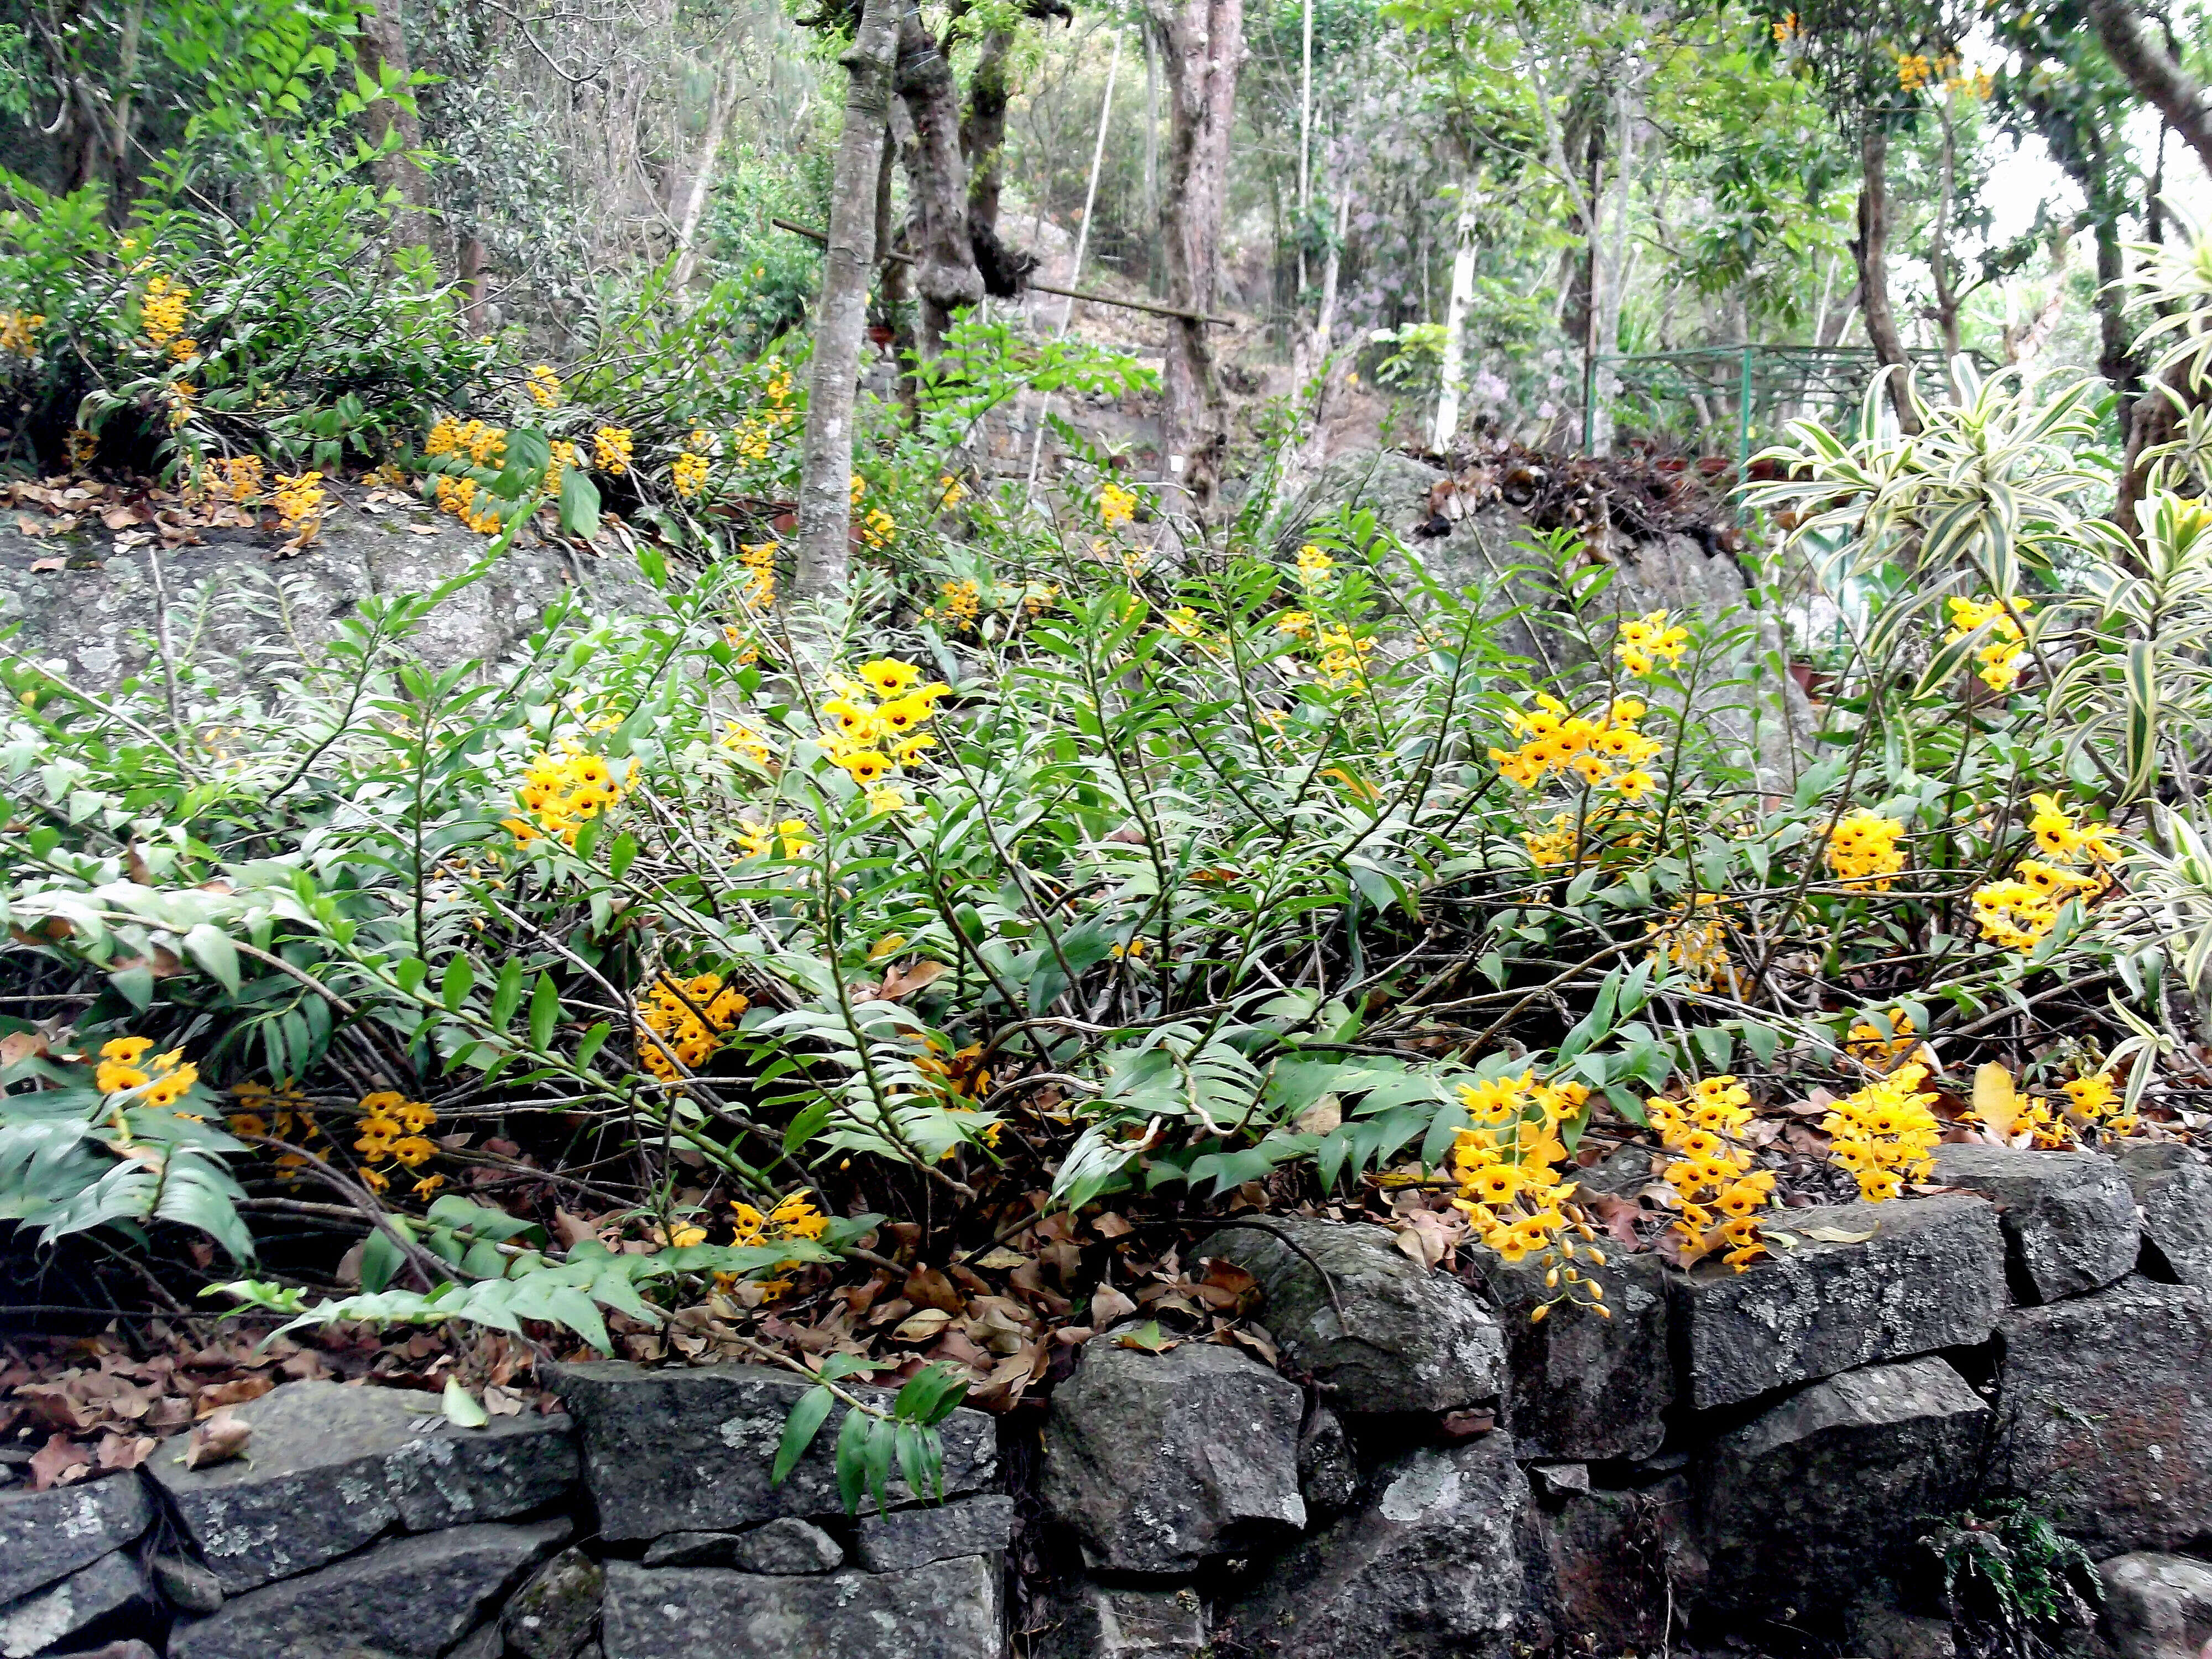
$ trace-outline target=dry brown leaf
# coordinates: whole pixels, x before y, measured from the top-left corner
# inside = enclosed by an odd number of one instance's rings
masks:
[[[34,1490],[45,1490],[82,1479],[91,1470],[93,1453],[58,1431],[51,1435],[46,1443],[28,1462]]]
[[[482,1402],[487,1413],[493,1417],[520,1415],[523,1410],[525,1403],[524,1395],[493,1382],[485,1386]]]
[[[918,1267],[908,1275],[902,1291],[903,1296],[918,1308],[937,1308],[951,1315],[964,1311],[965,1299],[944,1273],[935,1268]]]
[[[1130,1297],[1109,1285],[1102,1284],[1094,1292],[1091,1303],[1091,1324],[1095,1328],[1103,1329],[1118,1321],[1133,1316],[1137,1310],[1136,1304]]]
[[[1495,1426],[1495,1413],[1487,1409],[1470,1408],[1445,1413],[1438,1425],[1445,1435],[1455,1438],[1465,1438],[1491,1431]]]
[[[1030,1257],[1003,1243],[994,1247],[976,1261],[975,1266],[983,1268],[1001,1271],[1026,1265],[1031,1261]]]
[[[1231,1341],[1248,1348],[1270,1367],[1278,1364],[1279,1356],[1277,1346],[1263,1334],[1256,1330],[1240,1325],[1230,1328],[1226,1334]]]
[[[1340,1103],[1336,1096],[1333,1093],[1323,1095],[1294,1120],[1294,1127],[1300,1133],[1326,1135],[1341,1127],[1343,1118]]]
[[[203,1388],[197,1391],[194,1401],[196,1416],[208,1419],[227,1407],[242,1404],[270,1392],[275,1387],[274,1380],[266,1376],[248,1376]]]
[[[252,1437],[252,1425],[228,1410],[216,1412],[189,1435],[181,1461],[187,1468],[200,1468],[229,1461],[244,1454]]]
[[[49,1053],[49,1042],[45,1035],[33,1031],[17,1031],[0,1038],[0,1068],[11,1066],[27,1057]]]
[[[1119,1238],[1131,1234],[1134,1230],[1131,1224],[1118,1213],[1111,1211],[1101,1212],[1091,1224],[1100,1237],[1109,1239]]]
[[[916,1343],[931,1340],[951,1322],[952,1316],[941,1308],[922,1308],[911,1315],[894,1328],[891,1334],[894,1340]]]
[[[67,568],[67,558],[61,556],[50,556],[33,561],[28,568],[32,574],[48,574],[64,571]]]
[[[925,988],[951,970],[945,963],[922,959],[905,968],[893,969],[884,977],[878,994],[880,1000],[896,1002]]]
[[[122,531],[147,521],[149,516],[141,509],[125,505],[118,505],[107,508],[100,514],[101,523],[111,531]]]
[[[96,1453],[97,1466],[104,1471],[137,1468],[158,1446],[158,1440],[151,1435],[129,1436],[117,1432],[110,1432],[103,1437]]]

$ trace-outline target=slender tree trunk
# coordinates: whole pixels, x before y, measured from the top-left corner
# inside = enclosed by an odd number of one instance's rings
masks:
[[[876,187],[890,99],[899,23],[900,0],[866,0],[853,44],[842,60],[849,73],[845,118],[835,167],[822,291],[817,306],[807,416],[804,434],[794,597],[802,600],[832,600],[842,597],[848,574],[854,409],[875,247]]]
[[[2160,111],[2167,125],[2191,146],[2208,171],[2212,173],[2212,100],[2154,34],[2148,20],[2129,0],[2088,0],[2087,12],[2108,57],[2141,97]]]
[[[968,179],[959,145],[960,123],[957,88],[951,69],[914,3],[908,0],[899,27],[896,86],[914,125],[914,144],[903,150],[911,190],[911,231],[916,260],[912,279],[921,303],[921,346],[926,356],[939,355],[956,311],[980,304],[986,292],[968,231]]]
[[[1935,118],[1943,134],[1936,166],[1936,222],[1928,230],[1928,280],[1936,293],[1936,328],[1943,336],[1943,361],[1948,376],[1951,359],[1959,355],[1959,281],[1951,260],[1951,216],[1959,205],[1959,134],[1952,125],[1950,106],[1942,99],[1936,100]]]
[[[459,245],[456,259],[458,284],[462,301],[464,320],[473,333],[487,332],[487,307],[484,289],[487,263],[487,248],[481,238],[471,233],[463,237]]]
[[[1455,242],[1441,355],[1440,391],[1431,435],[1431,449],[1441,455],[1448,452],[1460,420],[1466,382],[1465,340],[1467,315],[1474,297],[1478,224],[1476,183],[1471,173],[1461,186],[1459,208],[1455,224]]]
[[[1213,306],[1236,86],[1243,54],[1242,0],[1146,0],[1146,21],[1158,40],[1170,109],[1170,135],[1162,202],[1161,227],[1171,302],[1189,313],[1201,315]],[[1170,474],[1178,478],[1192,512],[1202,523],[1212,520],[1228,450],[1228,414],[1206,324],[1179,319],[1170,324],[1166,362],[1164,432]]]
[[[1888,134],[1872,113],[1865,115],[1861,143],[1863,176],[1857,213],[1857,235],[1852,243],[1867,331],[1879,363],[1886,368],[1904,365],[1905,372],[1890,376],[1891,398],[1899,424],[1907,433],[1918,431],[1907,379],[1911,368],[1891,305],[1887,280],[1887,240],[1890,217],[1887,173]]]
[[[920,418],[918,383],[915,374],[916,344],[908,302],[908,264],[892,255],[901,250],[893,221],[893,186],[896,167],[910,138],[910,122],[902,123],[902,109],[895,104],[878,171],[875,198],[874,240],[878,252],[879,318],[891,331],[890,349],[896,370],[896,396],[908,427],[918,430]]]
[[[671,285],[679,291],[689,285],[698,267],[696,237],[709,195],[718,157],[738,99],[733,78],[718,71],[711,100],[707,127],[692,166],[683,198],[678,227],[678,259]]]
[[[1301,451],[1301,464],[1307,471],[1317,471],[1328,459],[1328,432],[1341,398],[1346,368],[1332,356],[1333,335],[1339,304],[1342,251],[1348,228],[1351,191],[1339,187],[1334,233],[1323,258],[1319,307],[1308,352],[1310,360],[1318,365],[1322,381],[1309,434]]]
[[[1012,87],[1009,70],[1015,33],[1011,27],[994,27],[983,35],[969,78],[968,100],[960,122],[959,149],[968,171],[968,216],[971,238],[988,234],[995,238],[1004,182],[1004,147]]]
[[[411,158],[423,148],[420,119],[410,98],[404,101],[381,97],[367,103],[361,116],[370,144],[380,149],[396,131],[397,149],[372,162],[372,177],[381,190],[396,193],[402,206],[392,215],[389,246],[394,249],[432,246],[427,173]],[[400,21],[398,0],[365,0],[359,15],[356,55],[361,71],[373,82],[381,83],[386,69],[403,85],[410,75],[409,58]]]
[[[1162,216],[1158,187],[1159,137],[1161,100],[1160,49],[1152,27],[1146,27],[1141,32],[1146,52],[1146,112],[1143,143],[1143,209],[1145,223],[1158,223]],[[1148,288],[1157,294],[1161,270],[1158,259],[1147,260]]]
[[[112,129],[109,133],[109,171],[112,186],[109,200],[111,219],[120,225],[128,211],[131,150],[136,112],[132,91],[137,77],[140,46],[144,17],[144,0],[133,0],[127,10],[118,46],[118,89],[113,104]]]

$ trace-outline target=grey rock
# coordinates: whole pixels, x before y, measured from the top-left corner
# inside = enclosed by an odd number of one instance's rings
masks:
[[[2129,1553],[2100,1562],[2098,1571],[2106,1589],[2100,1625],[2120,1659],[2197,1659],[2212,1638],[2212,1565],[2193,1559],[2159,1553]]]
[[[2010,1276],[2021,1301],[2043,1303],[2100,1288],[2125,1275],[2136,1267],[2140,1244],[2135,1196],[2118,1164],[2094,1152],[2026,1150],[1990,1146],[1943,1145],[1935,1150],[1935,1179],[1983,1194],[1996,1204],[2007,1243]]]
[[[504,1518],[545,1505],[568,1492],[580,1466],[568,1420],[532,1414],[494,1419],[487,1429],[461,1430],[444,1419],[435,1398],[422,1393],[308,1381],[291,1382],[233,1410],[253,1429],[246,1456],[196,1470],[182,1466],[180,1441],[155,1453],[144,1468],[165,1490],[185,1531],[229,1595],[310,1570],[352,1552],[395,1525],[411,1532]]]
[[[250,684],[268,666],[267,651],[289,645],[284,629],[271,623],[280,575],[287,586],[291,631],[309,651],[328,644],[340,623],[367,597],[428,592],[483,560],[489,542],[445,515],[406,507],[376,515],[349,507],[329,515],[317,546],[279,563],[274,532],[219,530],[203,544],[161,552],[173,640],[197,641],[191,661],[231,687]],[[0,625],[21,621],[14,645],[35,660],[89,690],[106,690],[148,669],[157,623],[155,589],[145,549],[118,549],[96,520],[62,540],[23,536],[11,514],[0,526]],[[631,559],[575,557],[557,546],[517,544],[478,580],[450,594],[412,644],[433,666],[508,656],[537,626],[545,607],[567,589],[578,589],[595,608],[612,615],[637,611],[658,604]],[[58,553],[70,561],[66,570],[31,574],[31,562]],[[434,526],[434,535],[413,534],[410,522]],[[359,494],[349,485],[335,492],[351,500]]]
[[[504,1659],[507,1647],[498,1622],[495,1620],[480,1626],[446,1655],[444,1659]]]
[[[1862,1364],[1987,1340],[2004,1305],[2004,1238],[1992,1206],[1978,1197],[1962,1194],[1792,1211],[1771,1225],[1800,1241],[1738,1274],[1716,1264],[1668,1279],[1689,1402],[1700,1410],[1749,1400],[1771,1389],[1836,1374]],[[1864,1242],[1821,1242],[1805,1235],[1815,1228]]]
[[[644,1565],[722,1566],[755,1573],[811,1573],[832,1571],[843,1564],[844,1551],[836,1540],[810,1522],[787,1516],[742,1534],[680,1533],[654,1540],[644,1552]]]
[[[1543,1285],[1545,1267],[1534,1261],[1485,1262],[1480,1270],[1506,1334],[1510,1382],[1504,1420],[1524,1458],[1638,1459],[1656,1451],[1666,1436],[1664,1413],[1674,1400],[1674,1368],[1670,1350],[1665,1266],[1655,1255],[1623,1254],[1593,1272],[1604,1285],[1612,1317],[1606,1320],[1582,1308],[1558,1307],[1542,1322],[1531,1322],[1532,1310],[1558,1294]]]
[[[1523,1595],[1523,1571],[1517,1544],[1529,1493],[1508,1435],[1494,1431],[1446,1450],[1424,1449],[1407,1454],[1376,1472],[1364,1506],[1314,1533],[1275,1564],[1228,1620],[1237,1639],[1279,1659],[1418,1659],[1425,1655],[1473,1659],[1508,1654]]]
[[[1120,1345],[1105,1334],[1085,1343],[1079,1368],[1054,1391],[1045,1423],[1041,1495],[1048,1515],[1073,1531],[1092,1565],[1109,1571],[1158,1574],[1190,1572],[1206,1558],[1261,1545],[1304,1527],[1307,1516],[1297,1484],[1297,1442],[1304,1401],[1300,1389],[1237,1349],[1190,1342],[1157,1354]]]
[[[137,1540],[151,1522],[154,1511],[148,1492],[137,1476],[127,1472],[105,1480],[40,1492],[0,1492],[0,1602],[12,1601]]]
[[[1846,1622],[1852,1652],[1873,1659],[1955,1659],[1958,1649],[1956,1628],[1947,1620],[1917,1615],[1877,1603],[1863,1603],[1853,1609]]]
[[[2096,1295],[2008,1314],[1999,1324],[1998,1398],[2003,1419],[1996,1471],[2014,1491],[2032,1495],[2063,1528],[2102,1553],[2182,1548],[2203,1537],[2212,1512],[2212,1295],[2191,1286],[2161,1285],[2132,1277]]]
[[[1587,1463],[1573,1462],[1530,1465],[1528,1470],[1534,1493],[1542,1498],[1559,1500],[1589,1493],[1594,1489],[1589,1468]]]
[[[2212,1164],[2191,1148],[2175,1143],[2123,1143],[2117,1156],[2141,1210],[2142,1272],[2153,1279],[2212,1291]]]
[[[507,1647],[526,1659],[572,1659],[592,1637],[599,1621],[604,1594],[605,1574],[601,1565],[578,1549],[570,1547],[546,1563],[513,1595],[501,1612],[499,1625]]]
[[[1900,1571],[1919,1517],[1946,1513],[1971,1498],[1990,1428],[1991,1412],[1950,1364],[1933,1357],[1867,1367],[1824,1380],[1794,1395],[1714,1443],[1700,1462],[1698,1486],[1714,1598],[1734,1611],[1796,1620],[1783,1610],[1839,1612],[1868,1585]]]
[[[179,1626],[171,1637],[168,1659],[327,1659],[356,1650],[397,1659],[436,1659],[465,1638],[535,1564],[565,1543],[572,1528],[565,1519],[523,1525],[478,1524],[389,1540],[318,1571],[230,1598],[215,1615]]]
[[[218,1610],[225,1598],[221,1579],[206,1566],[175,1554],[157,1555],[149,1563],[152,1579],[165,1601],[181,1613],[203,1616]]]
[[[770,1519],[843,1516],[835,1477],[833,1431],[821,1434],[781,1486],[770,1485],[769,1475],[790,1408],[809,1383],[765,1367],[744,1364],[655,1370],[619,1360],[549,1367],[545,1376],[581,1425],[586,1482],[599,1510],[602,1535],[611,1542],[645,1540],[680,1531],[740,1531]],[[986,1413],[963,1407],[942,1424],[945,1495],[960,1496],[988,1488],[996,1478],[996,1425]],[[894,1505],[916,1499],[896,1474],[887,1490]],[[855,1389],[873,1404],[888,1404],[892,1390]]]
[[[145,1642],[137,1638],[126,1638],[106,1644],[98,1648],[61,1656],[59,1659],[161,1659],[155,1650]]]
[[[1340,1419],[1325,1407],[1315,1410],[1301,1434],[1297,1452],[1299,1486],[1310,1517],[1331,1516],[1349,1507],[1358,1498],[1360,1475],[1354,1450]]]
[[[83,1638],[103,1622],[121,1618],[133,1607],[151,1601],[144,1573],[129,1552],[117,1551],[28,1595],[0,1607],[0,1655],[8,1659],[23,1659],[76,1638]]]
[[[1033,1638],[1035,1659],[1194,1659],[1206,1645],[1208,1633],[1204,1602],[1192,1588],[1154,1589],[1100,1585],[1084,1581],[1053,1597],[1043,1610],[1046,1627]]]
[[[1547,1481],[1542,1468],[1531,1472],[1540,1496],[1547,1484],[1553,1488],[1528,1514],[1534,1541],[1528,1576],[1531,1602],[1553,1651],[1611,1654],[1663,1652],[1680,1631],[1669,1629],[1670,1608],[1678,1621],[1694,1601],[1707,1574],[1706,1561],[1695,1540],[1693,1507],[1688,1479],[1678,1474],[1633,1490],[1592,1489],[1586,1466],[1572,1465],[1581,1483]]]
[[[934,1506],[920,1506],[861,1518],[855,1530],[855,1554],[860,1565],[873,1572],[903,1571],[937,1561],[971,1555],[995,1557],[1009,1547],[1014,1515],[1014,1499],[991,1494]]]
[[[975,1555],[896,1573],[873,1574],[848,1570],[818,1577],[756,1575],[715,1568],[647,1568],[623,1562],[609,1563],[603,1638],[605,1659],[697,1659],[706,1655],[773,1656],[773,1659],[1001,1659],[1006,1637],[1000,1572],[992,1560]]]
[[[1496,1398],[1503,1387],[1504,1339],[1492,1314],[1466,1285],[1411,1261],[1382,1227],[1279,1217],[1267,1223],[1293,1241],[1328,1276],[1271,1233],[1247,1228],[1222,1229],[1199,1243],[1197,1255],[1230,1261],[1255,1274],[1266,1297],[1262,1316],[1289,1366],[1312,1377],[1340,1413],[1443,1412]],[[1330,1303],[1331,1283],[1342,1311]]]

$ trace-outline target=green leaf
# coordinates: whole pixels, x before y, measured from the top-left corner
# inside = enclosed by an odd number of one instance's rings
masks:
[[[781,1486],[813,1442],[836,1400],[827,1386],[816,1386],[802,1395],[789,1413],[771,1472],[771,1486]]]
[[[878,1513],[888,1513],[889,1480],[896,1447],[896,1423],[888,1418],[878,1418],[871,1420],[863,1455],[868,1490],[875,1501]]]
[[[491,1005],[490,1018],[494,1027],[503,1028],[509,1023],[520,1003],[524,978],[524,968],[520,957],[510,957],[502,966]]]
[[[589,539],[596,535],[599,527],[600,498],[597,487],[580,467],[572,465],[563,471],[559,491],[558,507],[559,522],[565,533]]]
[[[841,1501],[848,1515],[856,1515],[865,1492],[866,1474],[864,1458],[872,1417],[857,1407],[848,1407],[835,1447],[835,1468]]]
[[[228,937],[210,925],[203,923],[188,931],[182,941],[184,951],[234,998],[239,993],[240,981],[238,951]]]
[[[456,1376],[447,1376],[442,1396],[442,1409],[447,1419],[459,1427],[474,1429],[487,1427],[490,1419],[485,1407]]]
[[[531,1042],[533,1049],[542,1054],[549,1049],[559,1018],[561,1007],[556,988],[550,973],[541,970],[532,994],[529,1015]]]
[[[638,849],[635,835],[626,831],[617,837],[610,853],[610,872],[612,879],[620,883],[634,861]]]
[[[449,1012],[458,1012],[474,985],[474,972],[465,956],[457,952],[450,961],[441,980],[441,996],[443,1005]]]
[[[593,1058],[610,1036],[611,1030],[611,1021],[602,1020],[596,1023],[587,1030],[579,1044],[575,1063],[580,1069],[588,1066]]]

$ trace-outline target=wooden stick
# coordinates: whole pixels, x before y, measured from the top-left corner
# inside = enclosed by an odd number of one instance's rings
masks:
[[[1194,321],[1233,329],[1240,326],[1234,319],[1200,313],[1145,301],[1114,298],[1096,292],[1059,286],[1031,279],[1024,285],[1030,289],[1084,301],[1133,310],[1177,319]],[[775,227],[826,246],[825,234],[775,216],[769,222]],[[915,263],[914,256],[896,251],[885,251],[882,258],[911,264]]]

